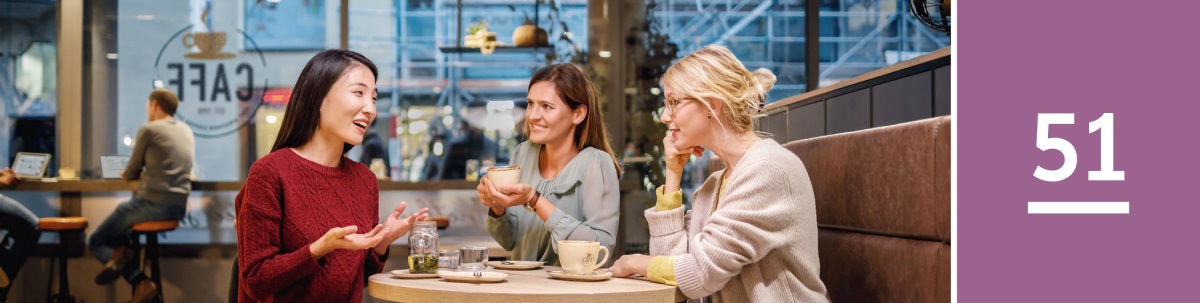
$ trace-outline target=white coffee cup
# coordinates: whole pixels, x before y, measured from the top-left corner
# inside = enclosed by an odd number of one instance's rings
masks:
[[[601,266],[606,263],[610,255],[608,248],[595,241],[562,240],[557,242],[559,259],[561,266],[567,273],[572,274],[581,275],[590,273]],[[600,250],[604,250],[604,259],[598,258]]]
[[[497,167],[492,167],[488,169],[487,178],[493,183],[500,185],[509,185],[518,184],[520,179],[520,167],[516,166],[499,166]]]

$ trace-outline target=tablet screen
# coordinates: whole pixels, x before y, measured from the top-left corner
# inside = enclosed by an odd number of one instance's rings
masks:
[[[121,179],[121,173],[125,168],[129,159],[129,156],[112,155],[102,155],[101,158],[102,178],[107,179]]]
[[[50,158],[50,154],[30,153],[19,152],[14,160],[14,164],[12,168],[18,177],[28,177],[39,178],[43,175],[49,163]]]

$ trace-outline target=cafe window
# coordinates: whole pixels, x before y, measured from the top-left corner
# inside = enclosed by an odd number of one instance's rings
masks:
[[[106,124],[113,130],[98,134],[110,140],[93,140],[84,162],[105,153],[130,154],[137,130],[145,123],[147,95],[155,88],[171,89],[180,97],[180,103],[175,118],[188,124],[196,138],[193,178],[204,181],[231,181],[244,179],[250,165],[269,152],[283,118],[283,112],[293,85],[307,61],[320,50],[339,47],[339,1],[265,1],[209,0],[173,1],[130,0],[126,1],[105,1],[89,6],[92,30],[104,35],[91,35],[90,45],[93,56],[103,54],[104,61],[93,61],[89,66],[93,72],[84,81],[91,83],[91,113],[84,114],[99,120],[106,115],[116,118]],[[96,121],[88,125],[105,125],[104,121]]]
[[[823,87],[951,45],[949,36],[925,27],[908,11],[909,0],[826,0],[820,2],[819,23],[819,62],[805,62],[805,0],[782,0],[778,1],[732,1],[724,4],[686,1],[660,1],[651,12],[650,18],[656,18],[661,26],[655,29],[666,35],[680,47],[679,56],[683,56],[708,44],[725,44],[750,69],[767,68],[777,75],[777,82],[769,94],[768,103],[813,90],[806,85],[806,64],[820,64],[819,86]]]
[[[56,90],[57,52],[55,48],[55,2],[18,3],[11,1],[0,1],[0,38],[0,70],[0,114],[0,164],[8,168],[17,152],[25,152],[55,154],[55,126],[57,110]],[[53,173],[57,168],[57,157],[51,157],[51,162],[47,170]]]
[[[85,132],[84,177],[98,176],[100,154],[130,154],[137,130],[146,122],[145,104],[150,91],[160,87],[175,91],[182,99],[176,118],[189,124],[196,136],[195,179],[203,181],[241,181],[254,161],[269,153],[282,121],[289,94],[305,63],[320,50],[340,47],[340,1],[268,1],[192,0],[188,1],[112,0],[89,3],[88,23],[93,34],[85,40],[91,61],[86,64],[85,87],[85,126]],[[462,179],[469,174],[464,161],[446,158],[461,149],[489,151],[465,156],[482,164],[503,164],[520,139],[518,123],[522,119],[527,78],[539,67],[572,59],[572,47],[587,51],[587,2],[580,0],[553,1],[556,11],[546,4],[466,1],[461,12],[453,1],[376,1],[354,0],[348,12],[348,48],[368,56],[379,67],[377,111],[379,115],[369,131],[371,139],[347,153],[351,159],[365,163],[382,162],[384,173],[392,180]],[[565,35],[574,42],[537,49],[507,49],[491,54],[453,48],[484,23],[502,44],[512,44],[514,32],[528,17],[558,37]],[[455,34],[461,22],[462,35]]]
[[[349,48],[364,53],[380,67],[378,111],[379,117],[370,131],[385,141],[389,179],[402,181],[463,180],[489,165],[507,163],[513,148],[524,139],[520,132],[529,77],[540,67],[573,60],[575,46],[587,52],[587,1],[577,0],[497,2],[493,1],[463,1],[461,7],[454,1],[403,0],[399,1],[355,1],[349,12]],[[514,48],[517,27],[532,23],[548,31],[549,45],[538,48]],[[493,38],[497,48],[491,53],[481,52],[478,46],[468,47],[473,35]],[[369,146],[363,145],[348,153],[352,159],[369,164],[373,159],[361,156]]]

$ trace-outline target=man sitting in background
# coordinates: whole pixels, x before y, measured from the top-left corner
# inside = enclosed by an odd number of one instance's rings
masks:
[[[135,266],[126,266],[132,256],[123,249],[132,242],[129,233],[132,226],[139,222],[182,219],[186,212],[187,198],[190,192],[190,177],[194,156],[194,137],[190,128],[184,123],[173,118],[179,103],[177,96],[169,90],[157,89],[150,94],[147,108],[149,121],[139,129],[132,154],[122,175],[123,180],[143,180],[131,201],[120,204],[93,232],[88,239],[90,250],[106,267],[96,276],[95,282],[102,285],[110,283],[121,275],[135,288],[133,302],[145,302],[150,300],[158,287]]]

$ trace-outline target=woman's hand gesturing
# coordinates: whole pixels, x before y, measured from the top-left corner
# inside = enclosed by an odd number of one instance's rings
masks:
[[[376,229],[383,228],[379,233],[381,237],[381,241],[374,246],[375,255],[382,255],[387,252],[388,247],[397,239],[410,231],[417,221],[425,220],[427,217],[428,208],[424,208],[417,212],[412,214],[406,218],[402,219],[400,217],[406,207],[406,202],[402,201],[394,210],[392,214],[385,219],[384,223],[376,227]]]
[[[336,249],[340,249],[359,250],[373,247],[382,241],[382,237],[379,233],[382,229],[382,225],[379,225],[369,232],[365,234],[357,234],[358,227],[353,225],[342,227],[335,227],[331,229],[324,235],[309,246],[310,251],[315,259],[319,259]]]

